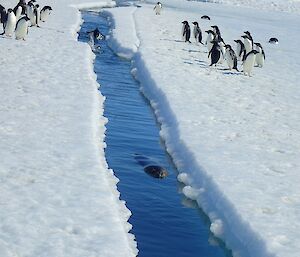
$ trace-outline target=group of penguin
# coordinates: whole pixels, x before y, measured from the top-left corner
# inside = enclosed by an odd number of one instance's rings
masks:
[[[36,4],[36,0],[30,0],[27,4],[25,0],[19,0],[18,4],[14,8],[10,8],[6,11],[5,7],[0,4],[0,23],[2,23],[3,31],[0,35],[4,35],[11,38],[14,32],[16,40],[25,40],[28,33],[28,27],[33,26],[40,27],[40,22],[45,22],[53,9],[49,6],[44,6],[41,10],[39,4]]]
[[[210,58],[211,62],[210,66],[215,65],[222,62],[226,60],[229,70],[236,69],[234,70],[239,71],[237,65],[238,61],[242,61],[243,69],[243,73],[246,75],[251,76],[251,72],[254,66],[263,67],[265,59],[265,53],[261,44],[259,43],[254,43],[253,39],[249,31],[245,31],[242,37],[243,41],[239,39],[234,41],[236,42],[236,52],[232,49],[231,45],[225,43],[222,37],[219,28],[215,25],[210,27],[213,29],[206,30],[207,38],[203,44],[202,37],[202,32],[197,21],[193,22],[194,27],[192,32],[196,42],[207,46],[208,50],[208,58]],[[191,31],[188,21],[183,21],[182,34],[183,40],[190,43]],[[200,17],[203,19],[211,20],[207,15]]]

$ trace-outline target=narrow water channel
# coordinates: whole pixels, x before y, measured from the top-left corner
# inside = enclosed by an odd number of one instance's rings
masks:
[[[193,201],[186,199],[181,192],[181,185],[176,178],[178,173],[167,153],[159,135],[159,127],[149,103],[139,91],[139,85],[133,78],[130,72],[131,68],[131,63],[116,56],[108,47],[105,41],[100,41],[101,51],[96,57],[94,69],[97,75],[101,93],[106,97],[104,114],[108,119],[106,138],[107,147],[105,152],[109,167],[113,169],[119,180],[118,189],[121,193],[121,198],[126,201],[126,205],[131,210],[132,215],[129,221],[133,226],[132,232],[136,237],[140,257],[192,257],[196,256],[209,257],[220,257],[231,256],[230,252],[224,248],[223,244],[212,235],[209,230],[209,220]],[[98,14],[93,12],[83,12],[84,22],[81,29],[79,40],[87,42],[88,38],[86,32],[98,28],[106,35],[109,29],[106,20]],[[152,159],[167,169],[169,174],[167,178],[161,179],[154,178],[145,173],[142,166],[134,159],[136,154],[142,155]]]

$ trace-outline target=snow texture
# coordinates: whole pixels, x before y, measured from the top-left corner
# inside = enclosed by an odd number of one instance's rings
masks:
[[[260,10],[262,5],[268,5],[268,1],[239,1],[243,4],[257,3],[250,8],[242,6],[233,8],[227,5],[188,1],[164,0],[162,13],[159,17],[153,12],[154,1],[150,4],[141,4],[141,8],[136,7],[112,9],[108,11],[115,26],[110,43],[113,49],[120,55],[132,53],[133,74],[141,83],[141,89],[149,100],[161,125],[160,134],[179,171],[185,174],[178,177],[179,181],[186,183],[184,193],[197,201],[211,219],[211,231],[223,240],[236,257],[298,257],[300,250],[300,157],[300,108],[299,77],[300,61],[299,43],[300,37],[298,32],[300,21],[299,12],[295,14],[283,12]],[[239,39],[247,29],[252,33],[255,42],[261,42],[267,56],[264,68],[254,68],[252,77],[245,76],[241,73],[227,70],[225,63],[214,68],[209,67],[207,47],[194,43],[184,43],[181,38],[182,20],[188,20],[192,28],[191,21],[198,21],[203,32],[213,25],[219,25],[223,39],[235,49],[234,39]],[[283,4],[288,11],[295,2],[274,0],[274,3]],[[270,37],[276,37],[280,40],[278,45],[267,44]],[[209,15],[211,20],[200,20],[201,15]]]
[[[82,22],[78,8],[93,7],[114,6],[115,2],[86,3],[82,0],[49,1],[37,0],[41,6],[51,5],[53,10],[47,22],[41,24],[41,28],[31,27],[26,41],[0,36],[0,98],[0,157],[0,257],[32,257],[41,256],[70,257],[95,256],[128,257],[137,255],[137,247],[132,234],[128,233],[132,226],[127,221],[131,213],[120,199],[116,185],[118,180],[108,167],[104,155],[104,137],[106,120],[103,116],[103,107],[104,97],[99,93],[93,66],[94,55],[88,45],[77,41],[77,33]],[[7,8],[14,7],[17,1],[1,0],[1,4]]]

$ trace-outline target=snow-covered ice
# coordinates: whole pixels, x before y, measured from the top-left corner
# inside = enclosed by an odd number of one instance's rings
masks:
[[[91,7],[114,6],[114,2],[104,2],[86,3],[82,0],[38,0],[40,5],[52,5],[53,11],[47,22],[41,24],[41,28],[33,27],[29,29],[29,34],[26,41],[18,41],[13,38],[0,37],[0,154],[1,158],[0,167],[0,257],[25,256],[69,257],[81,256],[102,256],[121,257],[136,256],[137,250],[133,235],[128,233],[131,227],[127,221],[131,213],[119,199],[119,193],[116,187],[118,180],[108,168],[104,155],[104,136],[106,120],[102,115],[104,98],[99,94],[93,67],[94,56],[88,45],[77,41],[77,33],[82,22],[78,8]],[[17,1],[9,0],[1,0],[1,4],[7,8],[16,6]]]
[[[124,55],[122,48],[126,49],[126,56],[131,49],[134,75],[141,83],[141,89],[150,100],[161,126],[161,135],[179,171],[187,175],[179,176],[179,180],[189,184],[184,190],[185,194],[195,198],[211,220],[211,231],[224,240],[235,256],[259,256],[298,257],[300,252],[300,174],[300,143],[299,72],[300,66],[299,37],[300,12],[293,8],[297,1],[271,1],[275,4],[282,5],[279,9],[288,12],[280,12],[271,7],[269,11],[261,10],[268,5],[269,1],[237,1],[240,5],[233,8],[229,5],[177,0],[164,0],[162,14],[158,17],[153,10],[154,2],[141,4],[141,8],[132,7],[111,9],[105,12],[114,26],[109,43],[118,54]],[[198,21],[203,32],[212,25],[218,25],[225,41],[235,47],[234,40],[239,38],[248,29],[254,37],[254,41],[262,44],[267,54],[264,68],[255,68],[252,77],[245,76],[241,73],[225,70],[226,65],[220,65],[216,68],[208,68],[207,49],[203,46],[181,42],[181,33],[182,20]],[[267,44],[270,37],[276,37],[280,40],[278,45]],[[199,19],[203,15],[210,15],[211,21]],[[242,6],[249,4],[252,8]],[[287,13],[292,9],[294,13]]]

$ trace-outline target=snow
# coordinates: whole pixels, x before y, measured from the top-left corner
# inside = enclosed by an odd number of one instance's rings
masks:
[[[99,93],[95,75],[93,71],[93,62],[94,56],[88,45],[77,41],[77,32],[82,22],[78,8],[87,7],[114,6],[114,2],[106,2],[86,3],[82,0],[49,1],[39,0],[41,6],[52,5],[53,11],[47,22],[41,24],[41,28],[31,27],[26,41],[18,41],[13,38],[0,37],[0,75],[1,79],[0,86],[0,154],[1,158],[0,167],[0,256],[6,257],[15,256],[54,256],[59,257],[74,256],[119,256],[125,257],[137,255],[137,247],[132,234],[128,232],[132,226],[127,222],[131,213],[119,198],[119,193],[116,187],[118,180],[108,167],[104,155],[104,136],[106,120],[103,116],[103,106],[104,98]],[[8,8],[14,6],[17,1],[2,0],[1,4]]]
[[[140,9],[134,6],[110,9],[104,12],[115,26],[111,34],[110,45],[120,55],[132,58],[133,75],[141,82],[141,89],[149,100],[161,125],[161,136],[178,169],[184,175],[179,175],[178,180],[188,185],[182,190],[184,194],[196,200],[211,219],[211,231],[223,240],[236,256],[246,257],[255,256],[298,257],[300,250],[300,195],[299,156],[300,132],[299,84],[300,54],[298,50],[299,34],[295,33],[300,23],[300,12],[293,13],[279,12],[274,10],[264,11],[262,6],[268,6],[269,1],[238,1],[242,5],[233,8],[229,5],[175,0],[164,0],[161,16],[155,15],[153,8],[155,1],[150,4],[142,3]],[[255,42],[260,42],[266,53],[266,60],[264,68],[255,68],[251,77],[232,71],[224,70],[225,64],[212,68],[208,67],[207,49],[203,46],[181,42],[181,33],[182,20],[198,21],[203,32],[212,25],[218,25],[225,41],[235,47],[234,39],[238,39],[247,30],[251,31]],[[297,2],[274,0],[273,3],[284,5],[281,9],[288,12]],[[278,45],[267,44],[270,37],[276,37],[280,40]],[[199,19],[203,15],[210,15],[211,21]],[[251,8],[242,6],[251,4]]]

